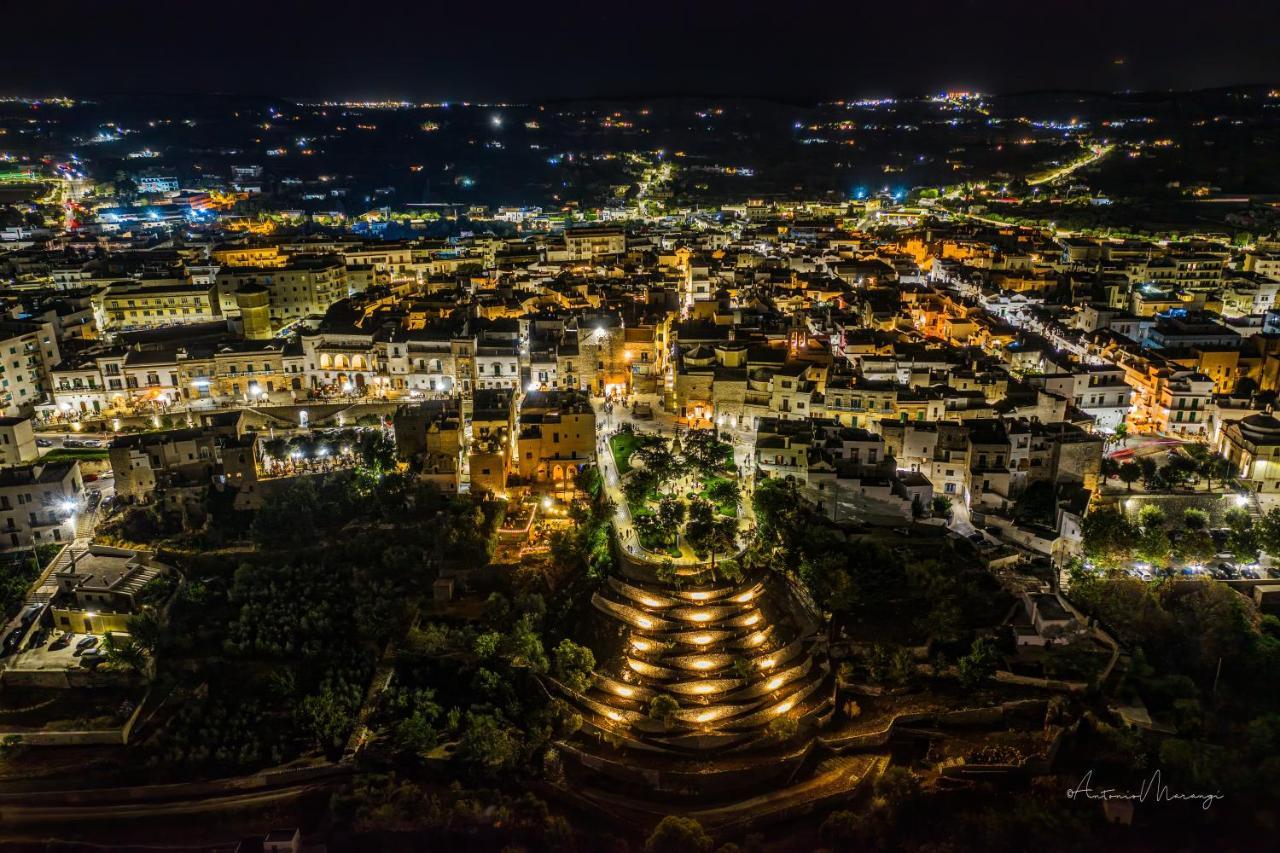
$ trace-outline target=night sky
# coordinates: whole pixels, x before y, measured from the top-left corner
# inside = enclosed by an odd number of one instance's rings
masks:
[[[646,2],[492,2],[296,2],[285,0],[246,2],[10,2],[0,8],[0,94],[227,93],[308,97],[526,100],[574,97],[683,94],[758,95],[799,100],[921,93],[956,87],[1003,93],[1045,88],[1119,89],[1198,88],[1247,83],[1280,83],[1280,4],[1270,0],[1214,0],[1207,2],[1104,0],[955,0],[951,2],[816,3],[807,0]]]

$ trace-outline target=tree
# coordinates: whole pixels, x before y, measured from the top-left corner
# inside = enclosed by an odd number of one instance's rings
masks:
[[[1123,514],[1113,508],[1101,508],[1088,513],[1084,519],[1083,530],[1083,546],[1086,557],[1101,565],[1113,567],[1127,560],[1132,547],[1135,531]]]
[[[736,507],[741,499],[741,490],[736,480],[726,477],[720,477],[713,480],[708,486],[706,494],[711,501],[718,506],[729,506]]]
[[[422,712],[416,711],[397,722],[392,731],[392,743],[399,753],[419,755],[433,749],[438,741],[438,733],[431,718]]]
[[[732,551],[736,543],[737,523],[734,519],[720,517],[713,520],[701,542],[710,553],[711,561],[710,569],[714,573],[716,569],[716,554]]]
[[[752,496],[752,501],[758,525],[759,538],[766,541],[775,541],[795,529],[802,514],[804,506],[793,479],[788,478],[768,477],[758,482]]]
[[[463,719],[462,734],[454,756],[472,777],[479,780],[492,781],[500,778],[514,768],[519,752],[519,747],[514,729],[494,715],[468,711]]]
[[[1280,556],[1280,508],[1271,508],[1259,520],[1257,525],[1258,541],[1262,548],[1274,556]]]
[[[1169,564],[1172,553],[1172,543],[1168,534],[1163,526],[1153,525],[1146,527],[1142,527],[1138,537],[1133,547],[1134,553],[1138,558],[1157,567],[1163,567]]]
[[[155,654],[165,636],[165,629],[157,613],[153,609],[148,609],[134,616],[129,621],[129,633],[136,643],[150,654]]]
[[[1149,488],[1152,481],[1156,476],[1158,467],[1157,462],[1151,456],[1143,456],[1136,461],[1140,468],[1144,487]]]
[[[1127,438],[1128,434],[1128,427],[1127,423],[1122,422],[1117,425],[1113,433],[1115,440],[1119,443],[1123,444]]]
[[[651,492],[657,489],[660,481],[658,475],[651,469],[646,468],[642,469],[635,469],[627,475],[623,483],[622,488],[625,497],[630,504],[638,504],[646,499]]]
[[[549,666],[539,633],[530,614],[524,614],[515,624],[510,632],[504,637],[501,648],[502,654],[517,665],[525,665],[540,673],[546,672]]]
[[[677,457],[665,439],[657,436],[647,437],[644,443],[639,446],[633,454],[633,458],[637,459],[656,477],[656,484],[660,485],[670,478],[678,466],[678,461]]]
[[[1183,514],[1183,525],[1188,530],[1207,530],[1209,523],[1209,516],[1207,512],[1203,510],[1192,507],[1186,509]],[[1280,519],[1280,514],[1277,515],[1278,519]]]
[[[906,767],[894,765],[887,768],[876,780],[874,784],[875,796],[881,807],[887,809],[891,815],[896,816],[912,808],[920,800],[921,788],[918,778]]]
[[[1167,517],[1163,509],[1155,504],[1147,504],[1141,508],[1138,514],[1139,525],[1144,529],[1153,528],[1161,528],[1166,524]]]
[[[988,638],[979,638],[974,640],[969,653],[961,658],[957,663],[957,671],[961,685],[967,689],[975,689],[995,672],[999,657],[994,643]]]
[[[692,429],[687,432],[682,443],[682,454],[688,462],[705,474],[712,473],[721,467],[725,459],[726,445],[717,438],[715,429]]]
[[[785,715],[770,720],[766,727],[766,735],[771,741],[780,742],[793,738],[798,729],[798,722],[793,716]]]
[[[381,471],[389,470],[395,468],[396,452],[395,442],[387,432],[379,428],[361,430],[357,451],[362,462],[366,467]]]
[[[1127,485],[1127,491],[1131,492],[1133,483],[1143,477],[1143,468],[1137,463],[1132,461],[1128,461],[1119,466],[1117,473],[1118,477]]]
[[[564,638],[554,650],[554,672],[557,678],[575,691],[584,692],[590,687],[593,680],[593,671],[596,663],[592,650]]]
[[[950,498],[945,495],[934,495],[931,504],[931,510],[934,515],[949,519],[952,514],[952,503]]]
[[[1206,480],[1206,489],[1212,491],[1213,481],[1217,480],[1224,485],[1233,477],[1235,470],[1234,465],[1227,459],[1220,454],[1212,454],[1199,461],[1197,470]]]
[[[1171,489],[1183,484],[1190,479],[1192,471],[1183,465],[1170,462],[1158,468],[1159,479]],[[1170,455],[1171,460],[1185,457]]]
[[[104,649],[106,661],[111,665],[120,667],[132,673],[139,674],[145,671],[147,664],[147,656],[142,646],[130,636],[111,633],[107,633],[104,642]]]
[[[1179,536],[1174,546],[1174,552],[1178,560],[1184,564],[1202,564],[1211,560],[1216,552],[1216,548],[1212,537],[1206,528],[1190,528],[1183,531]]]
[[[1104,456],[1101,463],[1101,472],[1105,484],[1112,477],[1118,475],[1121,467],[1120,463],[1115,459],[1108,456]]]
[[[677,816],[667,816],[658,824],[645,842],[644,849],[647,853],[706,853],[712,849],[713,841],[696,819]]]
[[[660,500],[655,514],[660,530],[664,536],[665,541],[672,542],[676,539],[680,524],[684,521],[686,514],[685,504],[679,499],[672,497],[665,497]]]
[[[1259,531],[1254,529],[1252,517],[1248,511],[1241,507],[1232,507],[1224,516],[1227,524],[1230,529],[1227,540],[1227,549],[1240,560],[1247,561],[1252,561],[1257,558],[1259,547]]]
[[[680,708],[678,701],[669,695],[659,694],[651,698],[649,709],[649,718],[669,725]]]
[[[315,745],[330,753],[342,747],[351,731],[355,721],[355,713],[362,697],[360,689],[349,684],[327,681],[319,692],[305,696],[295,709],[295,715],[301,727],[310,734]]]

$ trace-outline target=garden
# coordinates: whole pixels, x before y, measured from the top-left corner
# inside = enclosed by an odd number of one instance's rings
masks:
[[[731,445],[719,439],[714,429],[695,429],[671,440],[661,435],[637,433],[627,424],[609,439],[617,468],[623,479],[623,491],[640,544],[648,551],[674,557],[682,556],[684,545],[700,559],[732,550],[736,538],[742,493]]]

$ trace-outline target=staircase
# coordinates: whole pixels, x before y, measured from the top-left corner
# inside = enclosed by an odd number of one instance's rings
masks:
[[[98,509],[93,509],[95,510],[82,512],[77,518],[76,522],[75,533],[76,540],[90,540],[95,530],[98,516]]]

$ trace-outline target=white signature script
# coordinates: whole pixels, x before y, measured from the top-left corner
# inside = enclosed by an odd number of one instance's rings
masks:
[[[1154,802],[1171,801],[1199,801],[1202,809],[1208,810],[1214,801],[1224,799],[1224,795],[1220,793],[1195,793],[1175,792],[1163,783],[1161,771],[1157,770],[1135,790],[1120,790],[1112,788],[1092,788],[1092,770],[1089,770],[1075,787],[1066,791],[1068,799],[1108,800],[1133,800],[1144,803],[1154,795]]]

